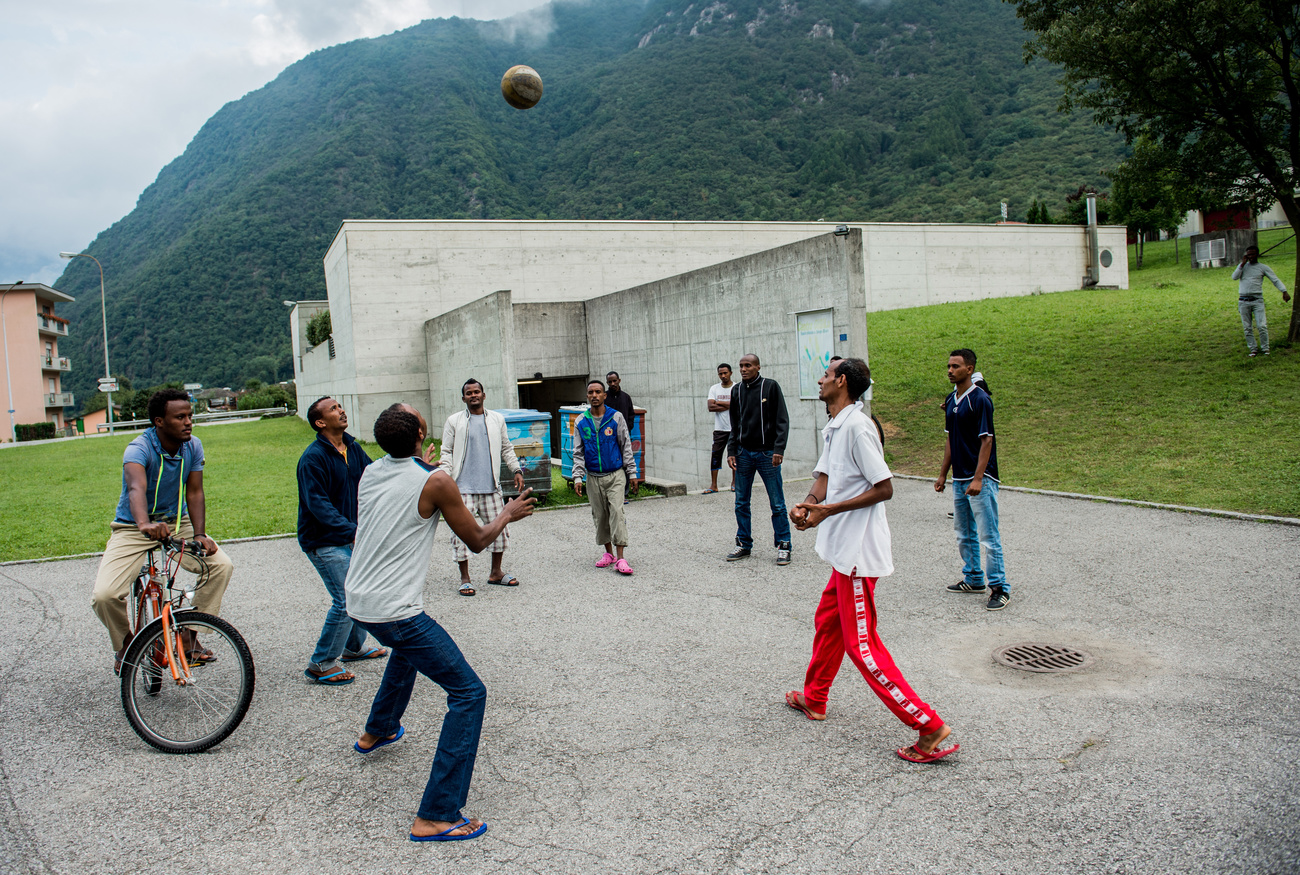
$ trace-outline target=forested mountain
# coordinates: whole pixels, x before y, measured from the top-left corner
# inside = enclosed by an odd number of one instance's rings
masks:
[[[1013,218],[1023,217],[1036,197],[1058,215],[1080,184],[1106,185],[1100,174],[1124,155],[1123,141],[1081,117],[1056,114],[1056,70],[1021,58],[1024,35],[1011,7],[996,0],[730,0],[722,2],[596,0],[559,3],[508,21],[432,20],[392,35],[320,50],[288,68],[271,84],[223,107],[141,196],[135,210],[98,236],[89,249],[105,266],[113,368],[141,385],[173,378],[226,386],[293,375],[284,299],[325,298],[321,258],[342,220],[352,218],[719,219],[989,222],[1006,199]],[[77,296],[68,346],[77,363],[69,387],[87,397],[102,353],[97,325],[98,278],[92,263],[76,259],[55,285]],[[545,96],[532,111],[513,110],[499,96],[500,75],[516,62],[532,65],[545,79]]]

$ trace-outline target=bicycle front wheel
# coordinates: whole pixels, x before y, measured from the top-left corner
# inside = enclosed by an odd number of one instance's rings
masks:
[[[174,681],[161,622],[157,620],[135,637],[124,657],[121,669],[121,694],[125,713],[134,731],[151,746],[168,753],[194,753],[204,751],[223,741],[237,728],[249,708],[255,685],[254,662],[246,642],[234,627],[218,617],[195,611],[180,611],[171,617],[172,650],[182,659],[178,641],[197,635],[198,646],[212,652],[214,660],[191,667],[188,682]]]

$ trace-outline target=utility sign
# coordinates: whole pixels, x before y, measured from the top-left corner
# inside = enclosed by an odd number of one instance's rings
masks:
[[[99,378],[98,383],[98,388],[100,392],[109,393],[119,391],[118,381],[114,378]]]
[[[199,383],[183,383],[183,389],[188,392],[199,391],[203,389],[203,384]]]

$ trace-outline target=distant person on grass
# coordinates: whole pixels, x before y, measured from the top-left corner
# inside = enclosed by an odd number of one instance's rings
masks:
[[[733,387],[729,412],[732,430],[728,445],[728,465],[736,473],[735,512],[737,523],[736,548],[726,556],[727,561],[736,561],[751,555],[753,545],[751,503],[752,489],[755,472],[761,477],[769,499],[778,566],[791,563],[790,521],[787,517],[780,468],[789,433],[789,418],[780,384],[761,376],[759,357],[754,354],[745,354],[739,363],[742,380]]]
[[[578,419],[574,429],[573,482],[575,492],[581,497],[585,489],[584,481],[590,478],[589,501],[596,530],[596,544],[604,546],[604,553],[595,563],[598,568],[612,567],[621,574],[631,575],[634,571],[623,555],[628,539],[623,502],[627,489],[639,486],[636,464],[631,445],[629,427],[622,414],[606,405],[606,391],[602,381],[592,379],[587,386],[589,410]]]
[[[1246,249],[1241,261],[1232,274],[1232,279],[1239,280],[1238,305],[1249,357],[1255,357],[1257,353],[1256,339],[1251,325],[1258,331],[1258,350],[1265,356],[1270,354],[1268,332],[1262,286],[1265,277],[1281,292],[1284,303],[1290,301],[1290,296],[1285,286],[1270,267],[1259,262],[1259,250],[1255,245]]]
[[[354,622],[393,650],[364,729],[353,748],[366,756],[401,739],[406,733],[400,722],[412,694],[418,671],[443,688],[447,695],[447,706],[429,778],[409,835],[412,841],[455,841],[475,838],[487,831],[486,823],[462,816],[478,750],[487,691],[446,631],[422,610],[424,584],[440,514],[469,548],[477,553],[494,542],[508,522],[530,516],[535,502],[528,490],[509,502],[491,523],[481,527],[462,501],[457,484],[445,473],[420,460],[419,451],[428,429],[422,416],[405,404],[387,408],[374,423],[375,439],[388,454],[368,467],[360,480],[357,538],[346,583],[346,607]]]
[[[346,430],[349,421],[340,402],[328,396],[316,400],[307,410],[307,420],[317,435],[298,460],[297,475],[299,501],[297,530],[299,545],[322,579],[331,601],[316,648],[304,672],[309,679],[328,686],[349,685],[356,677],[335,662],[384,658],[389,651],[376,647],[365,647],[366,632],[347,615],[344,585],[351,559],[357,526],[357,485],[371,460],[359,443]]]
[[[730,437],[731,425],[729,410],[732,386],[732,367],[725,362],[716,368],[719,382],[710,388],[706,404],[707,408],[714,416],[714,429],[712,435],[711,462],[711,485],[703,494],[718,493],[718,476]],[[733,492],[735,484],[735,473],[733,470],[731,481]]]
[[[440,468],[456,481],[464,503],[482,523],[488,523],[501,513],[504,503],[499,480],[502,463],[512,472],[516,494],[525,489],[522,469],[510,441],[504,416],[485,407],[486,392],[480,382],[471,378],[462,385],[462,399],[467,408],[450,415],[444,424]],[[508,529],[504,529],[491,547],[491,568],[487,581],[491,585],[518,586],[518,578],[502,571],[503,556],[509,541]],[[454,559],[460,568],[460,595],[473,597],[476,593],[470,577],[468,549],[453,531],[451,538]]]
[[[952,351],[947,367],[948,377],[954,388],[945,405],[945,426],[946,436],[941,472],[934,482],[934,491],[943,493],[950,468],[953,476],[954,524],[963,565],[963,580],[947,587],[949,593],[989,593],[986,610],[995,611],[1005,608],[1011,594],[1006,581],[1000,537],[998,499],[999,486],[996,444],[993,422],[993,404],[988,394],[972,381],[977,357],[972,350],[964,348]],[[985,564],[981,565],[981,545],[984,551]]]
[[[206,555],[202,562],[187,553],[180,559],[183,567],[199,575],[192,603],[197,610],[219,616],[223,596],[233,573],[233,561],[206,535],[206,510],[203,477],[205,458],[201,441],[192,436],[193,410],[187,392],[163,388],[150,397],[147,410],[152,425],[127,445],[123,458],[122,490],[93,588],[92,607],[109,632],[115,655],[114,671],[119,671],[130,633],[125,600],[149,550],[169,536],[198,541]],[[201,647],[192,633],[186,633],[187,656],[196,664],[215,660],[213,653]]]
[[[790,519],[800,531],[818,526],[816,552],[833,566],[831,575],[816,611],[813,650],[803,690],[786,693],[786,704],[814,720],[825,720],[829,691],[846,652],[872,690],[905,725],[921,734],[916,743],[895,752],[910,762],[930,763],[957,751],[960,745],[941,746],[952,730],[911,689],[878,636],[874,589],[878,579],[893,573],[890,532],[883,503],[893,497],[892,475],[886,464],[876,428],[857,402],[870,384],[869,368],[860,358],[832,361],[819,381],[819,395],[832,418],[823,431],[823,450],[814,471],[815,481],[806,499],[790,511]]]

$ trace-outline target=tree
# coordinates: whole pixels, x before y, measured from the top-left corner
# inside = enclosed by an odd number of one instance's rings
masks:
[[[1300,53],[1300,5],[1293,0],[1005,0],[1017,6],[1017,14],[1034,36],[1025,46],[1026,62],[1037,55],[1064,68],[1062,111],[1078,107],[1091,110],[1096,122],[1116,128],[1131,142],[1144,134],[1174,156],[1174,170],[1194,187],[1216,193],[1223,201],[1245,201],[1260,209],[1277,200],[1294,231],[1300,229]],[[1300,298],[1296,295],[1287,338],[1300,341]],[[1300,253],[1297,249],[1296,280],[1300,286]]]
[[[325,342],[332,334],[332,322],[329,310],[324,310],[314,316],[308,321],[306,329],[306,338],[313,347]]]
[[[1138,137],[1133,155],[1107,174],[1112,178],[1112,220],[1127,226],[1138,235],[1137,268],[1142,268],[1145,239],[1156,237],[1163,231],[1174,233],[1186,212],[1196,204],[1196,195],[1184,185],[1182,179],[1173,169],[1175,157],[1157,143],[1145,137]]]

